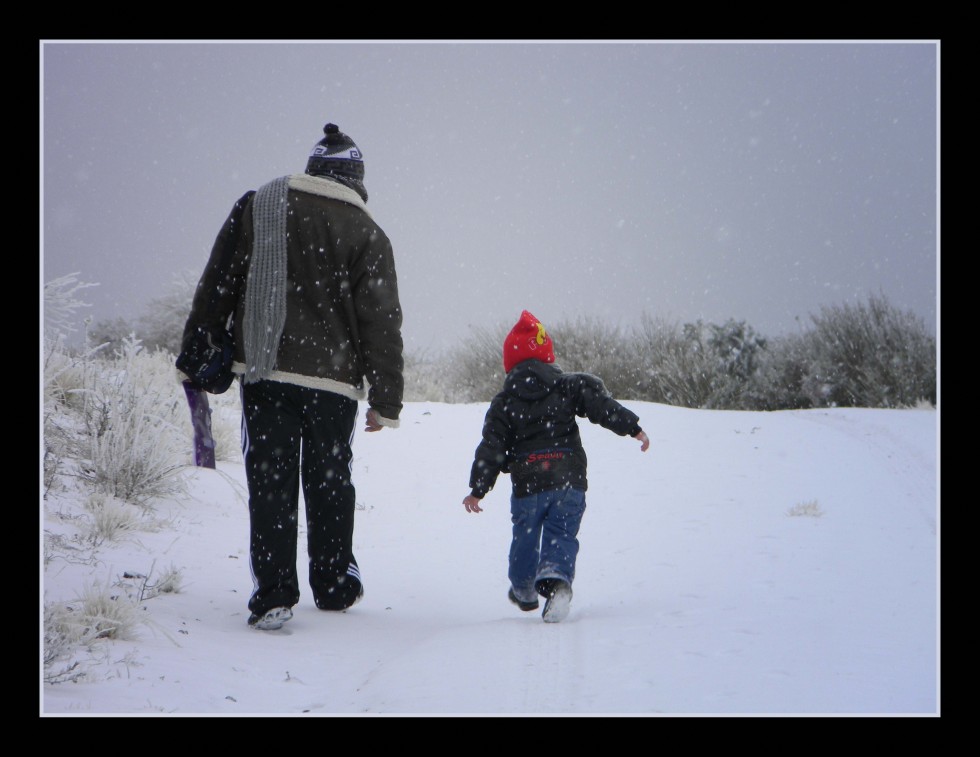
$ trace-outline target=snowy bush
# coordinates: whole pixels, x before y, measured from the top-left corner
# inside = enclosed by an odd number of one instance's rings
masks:
[[[118,317],[96,321],[88,330],[91,343],[107,344],[110,352],[119,351],[128,338],[137,337],[148,351],[166,351],[176,356],[180,351],[183,329],[190,310],[197,283],[197,276],[188,271],[183,271],[175,275],[168,290],[160,296],[149,300],[143,312],[133,321]]]
[[[634,341],[639,370],[636,399],[683,407],[702,408],[712,395],[714,378],[719,368],[705,347],[700,326],[689,323],[682,328],[667,321],[643,315],[640,325],[634,332]]]
[[[67,459],[70,453],[71,423],[64,413],[73,396],[85,383],[93,365],[93,357],[97,349],[80,355],[72,353],[66,345],[66,337],[77,328],[77,310],[88,305],[75,297],[76,291],[95,285],[78,282],[76,273],[45,283],[43,300],[44,328],[42,351],[42,425],[43,443],[42,478],[45,496],[60,475],[65,472]]]
[[[511,326],[499,326],[488,328],[472,328],[470,334],[446,354],[445,372],[447,381],[446,402],[468,403],[489,401],[502,388],[504,376],[503,363],[503,341]]]
[[[125,640],[135,638],[138,625],[151,623],[143,609],[126,597],[111,593],[111,588],[92,583],[78,599],[69,603],[53,602],[43,604],[43,682],[49,685],[86,680],[97,663],[104,660],[109,650],[104,646],[108,640]]]
[[[48,394],[48,384],[46,375],[44,388],[45,392],[42,411],[43,456],[42,460],[43,486],[44,496],[50,491],[57,481],[59,476],[66,472],[65,467],[72,450],[73,435],[70,422],[64,410],[64,405],[58,401],[58,393]]]
[[[66,345],[66,337],[77,329],[78,310],[89,305],[75,297],[76,291],[97,285],[79,282],[75,273],[48,282],[44,285],[43,310],[43,394],[44,402],[66,402],[71,391],[85,382],[84,374],[89,367],[93,356],[99,351],[98,347],[79,355],[73,354]]]
[[[80,595],[73,601],[48,608],[45,630],[54,639],[62,639],[67,644],[90,644],[99,639],[131,639],[136,637],[138,627],[148,622],[145,611],[140,604],[111,584],[95,582],[85,585]]]
[[[124,319],[120,317],[109,319],[102,319],[94,322],[87,331],[88,345],[101,345],[106,353],[110,355],[123,349],[124,342],[128,339],[135,339],[138,335],[138,327]]]
[[[225,393],[221,395],[208,395],[209,403],[212,411],[211,420],[212,437],[215,443],[214,453],[216,461],[239,462],[243,460],[241,445],[241,408],[237,382]],[[193,444],[193,431],[189,413],[186,421],[190,430],[189,439],[189,444]]]
[[[811,330],[770,340],[762,338],[745,323],[731,320],[722,325],[698,323],[685,324],[682,330],[644,316],[635,341],[642,367],[638,399],[696,408],[747,410],[775,410],[830,406],[913,407],[923,400],[936,404],[936,344],[918,317],[896,311],[883,298],[872,298],[867,305],[824,308]]]
[[[178,412],[183,409],[172,367],[168,365],[169,357],[163,353],[145,355],[136,341],[129,341],[125,350],[112,360],[98,361],[94,369],[88,372],[86,386],[79,390],[81,430],[74,444],[82,478],[94,485],[97,490],[131,503],[147,505],[152,499],[182,492],[183,482],[175,475],[187,459],[187,434],[178,423]]]
[[[584,372],[599,376],[613,395],[623,399],[641,399],[642,369],[637,360],[636,345],[617,328],[606,325],[594,319],[580,318],[572,321],[559,321],[547,328],[554,345],[556,364],[566,371]],[[446,376],[444,401],[466,403],[488,401],[502,389],[505,376],[503,365],[503,342],[510,329],[508,324],[489,328],[472,328],[470,335],[444,357],[445,367],[440,371],[438,365],[432,365],[433,374]]]
[[[162,595],[181,592],[183,582],[182,572],[172,565],[154,579],[152,566],[149,575],[127,572],[114,581],[92,581],[86,584],[76,599],[65,602],[45,602],[43,609],[43,659],[45,683],[52,684],[82,680],[94,661],[95,648],[106,640],[128,640],[136,638],[141,627],[148,627],[170,636],[151,619],[143,602]]]
[[[704,407],[716,409],[750,409],[749,389],[763,359],[767,341],[756,333],[746,322],[729,319],[724,325],[708,325],[706,342],[715,363],[715,370],[712,376],[712,393]]]
[[[43,563],[45,568],[55,561],[62,561],[75,564],[89,564],[93,561],[94,549],[90,543],[85,542],[82,535],[73,535],[61,533],[53,533],[45,529],[43,536]]]
[[[759,363],[742,394],[742,407],[746,409],[772,411],[777,410],[810,408],[812,404],[804,389],[810,363],[809,338],[806,334],[791,334],[766,341],[766,347],[759,355]]]
[[[77,406],[83,388],[92,382],[93,373],[100,370],[100,363],[96,360],[99,348],[82,353],[70,352],[61,340],[45,343],[43,371],[43,398],[46,406],[55,411],[60,408]]]
[[[434,356],[428,353],[405,353],[404,377],[405,391],[404,398],[405,402],[444,402],[452,393],[451,382],[448,370],[451,361],[447,357]]]
[[[873,297],[865,304],[824,307],[819,315],[812,317],[814,327],[807,337],[808,363],[802,389],[815,407],[838,406],[893,408],[916,406],[923,398],[935,406],[937,391],[935,339],[927,332],[921,317],[894,309],[884,297]]]
[[[150,351],[141,350],[129,371],[133,376],[133,380],[142,385],[160,399],[161,412],[166,409],[166,417],[179,437],[176,441],[179,453],[186,464],[193,464],[193,425],[183,388],[178,378],[175,366],[176,356],[165,350],[159,349]],[[241,462],[241,411],[238,382],[234,382],[225,393],[219,395],[207,394],[208,404],[211,410],[211,430],[215,445],[215,459],[221,461]]]
[[[91,287],[98,284],[79,282],[77,272],[44,283],[43,300],[44,337],[46,341],[59,341],[77,329],[77,312],[80,308],[89,307],[89,304],[76,298],[76,294],[79,290]]]
[[[118,317],[96,321],[89,329],[89,338],[92,343],[108,345],[109,352],[119,351],[127,338],[137,337],[148,351],[162,350],[175,355],[179,354],[183,329],[190,310],[197,283],[197,276],[188,271],[182,271],[174,276],[169,288],[164,294],[148,301],[145,308],[134,321]]]
[[[97,547],[108,541],[114,541],[123,533],[136,530],[140,527],[141,519],[140,512],[130,505],[100,493],[95,493],[88,497],[84,504],[85,509],[90,516],[85,528],[85,539],[93,546]]]
[[[171,564],[168,568],[161,572],[160,576],[150,581],[150,576],[145,583],[143,595],[147,598],[152,598],[164,594],[172,594],[179,593],[183,590],[184,579],[182,571],[175,566]]]
[[[787,511],[787,515],[793,517],[821,517],[824,513],[819,504],[816,500],[812,500],[798,503],[792,507]]]
[[[183,271],[176,275],[166,293],[149,301],[145,312],[139,316],[137,333],[148,350],[163,350],[176,356],[180,353],[182,333],[189,314],[198,280],[198,276],[188,271]]]
[[[43,676],[44,683],[51,684],[79,681],[86,674],[80,662],[74,658],[76,650],[95,641],[97,632],[91,628],[81,628],[75,624],[70,609],[59,603],[46,603],[43,608],[43,646],[42,650]]]
[[[620,399],[638,399],[638,389],[641,383],[641,365],[634,340],[623,334],[618,327],[605,324],[594,318],[580,317],[572,320],[558,321],[548,328],[548,332],[553,341],[557,364],[565,370],[592,374],[601,378],[612,395]]]
[[[554,343],[556,362],[563,370],[590,373],[601,378],[612,395],[620,400],[641,400],[694,408],[732,406],[740,402],[750,377],[756,372],[765,343],[747,324],[730,321],[722,327],[699,322],[680,326],[644,316],[639,327],[627,331],[587,318],[557,322],[547,329]],[[500,327],[493,330],[478,330],[449,356],[450,362],[444,371],[451,379],[453,401],[466,402],[489,401],[503,386],[502,347],[508,328]]]

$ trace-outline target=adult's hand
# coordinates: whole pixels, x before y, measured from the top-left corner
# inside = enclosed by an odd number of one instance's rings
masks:
[[[480,506],[480,499],[471,494],[464,497],[463,503],[467,511],[467,512],[476,513],[482,512],[482,508]]]
[[[365,431],[370,432],[374,432],[382,430],[383,426],[379,421],[375,409],[369,409],[366,414],[366,422]]]

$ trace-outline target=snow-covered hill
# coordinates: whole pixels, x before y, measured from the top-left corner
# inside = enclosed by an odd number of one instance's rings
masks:
[[[839,409],[764,413],[703,411],[629,401],[652,440],[650,451],[583,421],[582,430],[590,461],[590,481],[572,613],[564,623],[549,624],[508,604],[509,480],[503,476],[479,515],[466,513],[461,503],[486,406],[409,403],[400,429],[356,436],[354,470],[359,506],[354,545],[366,587],[365,599],[345,614],[320,613],[306,589],[292,621],[278,632],[260,632],[246,628],[249,575],[244,475],[241,462],[219,462],[218,470],[185,468],[189,497],[157,501],[139,522],[85,555],[51,555],[42,568],[44,602],[70,604],[95,587],[137,596],[141,620],[131,640],[102,640],[78,655],[75,682],[41,684],[42,715],[164,714],[380,715],[527,714],[938,714],[939,520],[936,411]],[[69,491],[58,491],[44,501],[43,528],[67,542],[84,520],[84,507]]]

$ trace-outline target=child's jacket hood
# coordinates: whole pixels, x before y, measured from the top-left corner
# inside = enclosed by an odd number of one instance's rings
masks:
[[[529,359],[515,365],[505,378],[504,387],[504,392],[509,395],[525,401],[531,401],[538,400],[548,395],[554,388],[562,375],[562,370],[556,365],[542,362],[536,359]]]

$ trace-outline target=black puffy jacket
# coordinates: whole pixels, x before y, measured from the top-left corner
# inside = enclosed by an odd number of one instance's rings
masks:
[[[641,431],[638,416],[615,400],[598,377],[583,373],[565,373],[558,366],[531,359],[518,364],[507,374],[503,390],[494,397],[485,417],[482,440],[476,450],[470,477],[471,494],[481,499],[492,489],[500,472],[511,474],[513,496],[525,496],[567,486],[587,490],[587,457],[583,448],[576,418],[581,417],[623,436],[634,436]]]

